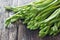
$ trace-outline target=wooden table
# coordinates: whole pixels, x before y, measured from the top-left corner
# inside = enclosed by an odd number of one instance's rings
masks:
[[[28,3],[34,0],[0,0],[0,40],[60,40],[60,34],[58,34],[58,35],[54,37],[50,36],[45,36],[47,37],[43,38],[38,37],[38,30],[34,31],[31,31],[26,28],[27,27],[23,25],[20,20],[15,23],[10,25],[8,29],[5,28],[4,23],[7,17],[11,16],[11,15],[14,13],[5,11],[4,7],[7,6],[20,6]]]

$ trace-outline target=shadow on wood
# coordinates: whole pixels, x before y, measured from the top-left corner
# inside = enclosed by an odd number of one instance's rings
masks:
[[[38,35],[39,30],[32,31],[26,28],[27,27],[20,22],[19,24],[18,33],[18,40],[60,40],[60,35],[58,33],[58,35],[53,37],[51,36],[47,36],[43,38],[40,38]]]

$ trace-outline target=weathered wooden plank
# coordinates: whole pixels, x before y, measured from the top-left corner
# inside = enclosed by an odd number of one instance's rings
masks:
[[[10,27],[9,30],[9,40],[16,40],[17,32],[17,25],[16,24],[12,24],[8,27]],[[18,4],[18,0],[11,0],[11,6],[17,6]],[[11,16],[13,13],[10,12],[9,15]]]
[[[4,23],[7,17],[8,17],[12,14],[14,13],[9,13],[5,11],[4,7],[7,6],[17,6],[17,0],[0,0],[0,40],[16,40],[16,35],[17,37],[16,31],[17,33],[17,29],[16,25],[10,25],[9,27],[12,27],[13,26],[13,28],[5,29]]]
[[[35,1],[33,0],[18,0],[18,6],[21,6],[29,4],[29,3]]]
[[[0,31],[0,40],[1,40],[1,29]]]
[[[13,26],[12,24],[10,29],[9,27],[9,40],[16,40],[17,32],[17,28],[15,23]]]
[[[26,31],[26,30],[23,24],[21,23],[19,23],[18,34],[18,40],[27,40]]]
[[[5,29],[4,22],[6,17],[7,18],[8,17],[8,13],[5,14],[4,6],[8,5],[8,1],[4,0],[0,0],[0,28],[1,32],[0,33],[1,33],[0,38],[0,40],[8,40],[8,29]]]

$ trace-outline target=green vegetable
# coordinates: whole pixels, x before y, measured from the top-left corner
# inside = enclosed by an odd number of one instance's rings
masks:
[[[10,23],[17,21],[19,19],[23,18],[23,15],[19,13],[21,12],[22,13],[20,10],[18,13],[13,15],[8,18],[7,18],[5,23],[6,25],[5,24],[6,28]]]
[[[14,12],[14,15],[13,15],[6,19],[5,24],[6,28],[9,26],[7,25],[11,25],[10,24],[19,20],[21,20],[23,24],[26,24],[27,28],[31,30],[34,30],[39,29],[39,36],[43,38],[44,37],[47,35],[52,35],[53,36],[57,35],[60,31],[60,0],[37,0],[39,1],[36,0],[36,2],[32,2],[27,5],[22,6],[22,7],[20,6],[18,7],[19,6],[15,7],[6,6],[5,8],[6,10],[12,12],[10,11]]]
[[[40,22],[40,26],[44,27],[43,26],[46,26],[47,24],[53,24],[54,22],[56,22],[56,21],[60,21],[60,18],[57,19],[55,19],[57,15],[58,16],[60,14],[60,8],[55,11],[53,14],[51,14],[51,16],[49,16],[48,18],[43,21]],[[49,23],[50,20],[51,22]],[[53,19],[53,20],[52,19]],[[52,20],[52,21],[51,20]]]
[[[59,29],[60,25],[60,22],[56,22],[58,23],[55,23],[53,27],[52,26],[49,34],[50,35],[55,35],[60,32],[60,27]]]
[[[46,1],[40,4],[37,4],[37,6],[38,8],[36,9],[36,8],[34,8],[34,9],[32,8],[33,10],[31,10],[31,13],[27,17],[26,20],[23,22],[26,23],[30,21],[30,18],[31,20],[35,20],[33,19],[34,17],[37,16],[39,13],[42,14],[42,13],[39,12],[43,11],[45,9],[52,5],[53,3],[55,3],[56,1],[53,2],[53,0],[46,0]],[[36,5],[35,6],[36,7]],[[30,16],[30,15],[32,15]],[[52,2],[52,3],[51,3]],[[29,17],[28,17],[29,16]],[[33,17],[33,18],[32,17]],[[32,19],[31,18],[32,18]]]
[[[44,14],[42,13],[43,15],[40,16],[38,17],[36,17],[38,19],[30,20],[30,22],[28,24],[27,28],[32,29],[32,30],[37,29],[40,26],[40,23],[39,22],[43,21],[45,19],[57,8],[60,7],[60,5],[57,6],[54,6],[54,7],[50,7],[48,9],[50,9],[46,12]],[[50,10],[50,11],[49,11]],[[42,19],[43,18],[43,19]],[[34,26],[33,26],[34,25]]]
[[[40,37],[44,37],[48,34],[50,27],[51,26],[46,26],[46,27],[42,29],[39,31],[39,35]]]

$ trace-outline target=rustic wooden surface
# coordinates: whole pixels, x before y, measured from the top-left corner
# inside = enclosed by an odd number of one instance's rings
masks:
[[[26,26],[25,26],[19,21],[15,23],[10,25],[8,29],[5,29],[4,23],[7,17],[11,16],[11,15],[14,13],[5,11],[5,8],[3,7],[8,6],[20,6],[28,3],[34,0],[0,0],[0,40],[60,40],[60,35],[58,34],[57,36],[53,37],[48,36],[44,38],[42,38],[38,37],[38,30],[34,31],[31,31],[26,28]]]

